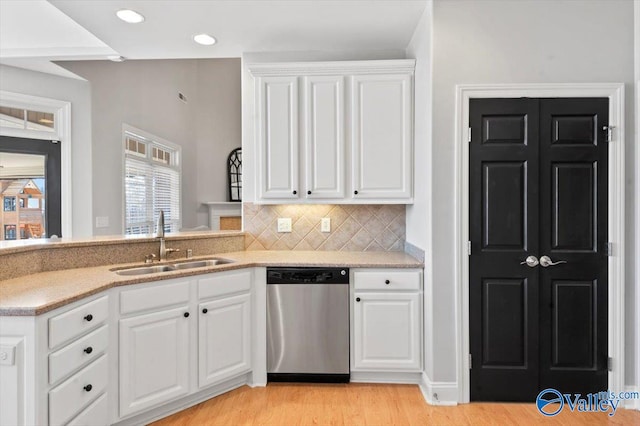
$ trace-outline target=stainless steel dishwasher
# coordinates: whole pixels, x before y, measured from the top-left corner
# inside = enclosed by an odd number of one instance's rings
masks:
[[[345,268],[267,268],[267,372],[269,381],[340,382],[348,382],[350,377],[349,356],[349,270]]]

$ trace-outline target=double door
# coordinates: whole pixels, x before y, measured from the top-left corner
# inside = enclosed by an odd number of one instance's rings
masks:
[[[542,389],[554,388],[564,393],[586,393],[607,390],[607,151],[608,99],[523,99],[473,99],[470,103],[470,122],[473,138],[470,145],[470,234],[472,245],[470,260],[470,304],[471,400],[533,401]]]

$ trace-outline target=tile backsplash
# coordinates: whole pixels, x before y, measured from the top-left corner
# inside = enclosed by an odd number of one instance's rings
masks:
[[[403,251],[406,233],[405,212],[405,205],[262,205],[250,203],[243,203],[243,224],[246,235],[246,250],[332,250],[355,251]],[[277,218],[292,218],[292,233],[277,233]],[[320,232],[320,220],[326,217],[331,218],[331,233]]]

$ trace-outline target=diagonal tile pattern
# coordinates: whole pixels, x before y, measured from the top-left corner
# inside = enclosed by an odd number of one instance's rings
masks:
[[[406,234],[405,205],[261,205],[250,203],[243,203],[243,223],[246,234],[245,243],[247,250],[331,250],[354,251],[403,251]],[[277,233],[277,220],[280,216],[292,218],[292,233]],[[331,233],[320,233],[320,220],[324,217],[331,218]]]

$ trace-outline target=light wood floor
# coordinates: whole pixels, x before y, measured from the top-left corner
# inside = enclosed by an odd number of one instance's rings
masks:
[[[153,426],[261,425],[287,426],[292,425],[467,425],[535,425],[544,424],[567,425],[582,424],[597,425],[602,424],[640,426],[640,412],[620,409],[611,417],[603,413],[573,413],[566,408],[558,415],[552,418],[547,418],[538,413],[535,404],[497,403],[479,403],[465,404],[453,407],[431,406],[426,403],[418,387],[413,385],[380,385],[362,384],[322,385],[292,384],[270,384],[264,388],[250,388],[245,386],[195,406],[154,423]]]

